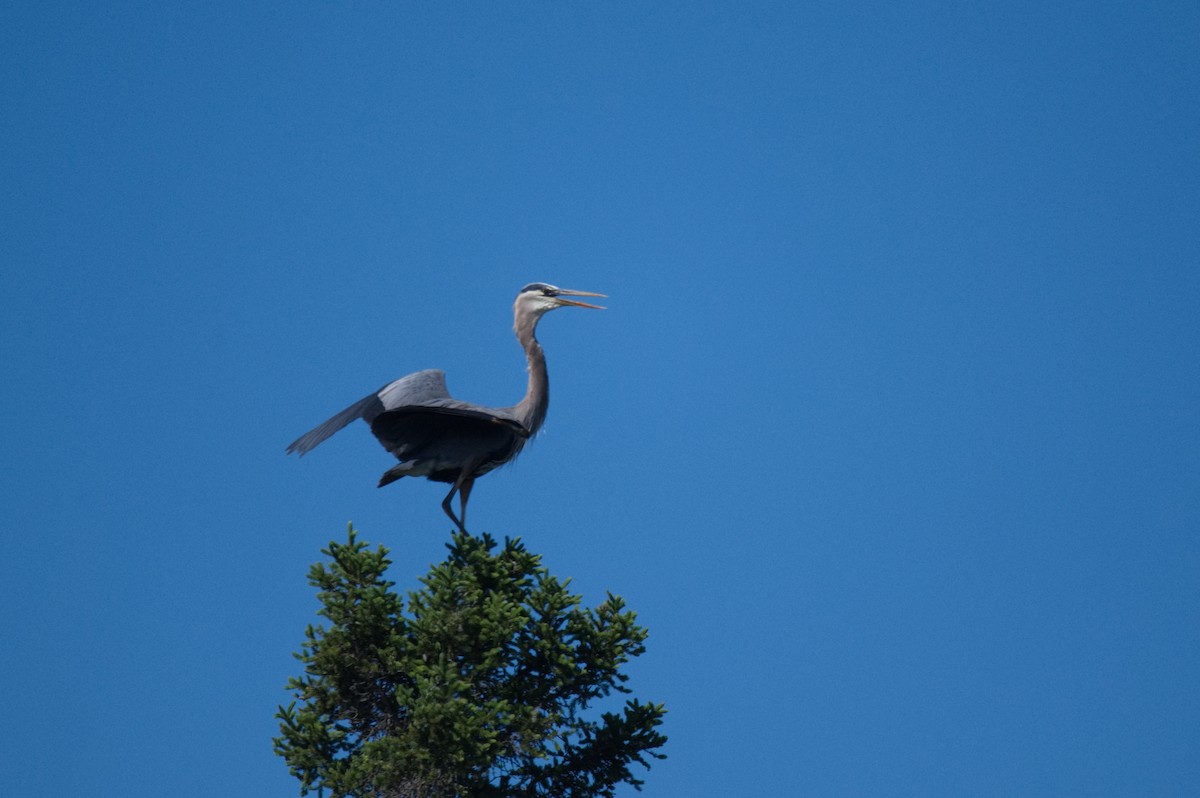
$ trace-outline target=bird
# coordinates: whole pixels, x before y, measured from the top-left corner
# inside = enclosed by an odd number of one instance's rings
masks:
[[[355,420],[365,420],[382,446],[400,461],[381,476],[378,488],[405,477],[422,477],[453,486],[440,506],[464,534],[467,503],[476,479],[515,458],[543,424],[549,406],[549,386],[545,354],[535,335],[537,324],[547,312],[564,307],[605,308],[568,297],[607,297],[598,293],[561,288],[536,281],[523,287],[514,301],[514,332],[527,357],[528,383],[524,398],[512,407],[492,408],[454,399],[447,389],[444,371],[437,369],[420,370],[392,382],[353,404],[293,441],[285,451],[302,456]],[[456,517],[451,502],[457,493],[461,510]]]

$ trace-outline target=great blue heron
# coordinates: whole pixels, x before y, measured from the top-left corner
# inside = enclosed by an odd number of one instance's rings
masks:
[[[548,311],[567,306],[603,309],[599,306],[566,298],[570,296],[604,297],[597,293],[564,289],[543,283],[531,283],[522,288],[514,303],[514,331],[527,356],[529,377],[525,397],[513,407],[491,408],[456,400],[449,395],[442,370],[422,370],[399,379],[357,402],[290,443],[286,452],[303,455],[356,419],[365,420],[380,443],[401,462],[382,475],[379,488],[405,476],[423,476],[431,480],[453,484],[441,507],[464,533],[466,505],[476,478],[513,459],[541,426],[548,410],[549,390],[545,355],[534,334],[538,321]],[[460,496],[460,515],[456,517],[450,504],[456,493]]]

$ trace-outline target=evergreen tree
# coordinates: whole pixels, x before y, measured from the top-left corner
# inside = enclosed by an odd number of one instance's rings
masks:
[[[318,562],[309,571],[329,626],[309,626],[299,658],[306,670],[287,684],[298,701],[280,709],[281,733],[274,745],[300,783],[302,792],[366,798],[521,797],[587,798],[613,795],[618,783],[641,784],[629,768],[635,762],[647,768],[667,739],[658,730],[665,712],[664,705],[627,700],[619,711],[597,713],[594,704],[614,691],[628,693],[620,666],[643,652],[646,635],[620,597],[613,595],[589,610],[517,540],[507,539],[500,549],[491,537],[454,533],[446,560],[435,566],[405,603],[384,575],[390,563],[385,547],[371,551],[351,526],[347,542],[322,550],[331,563]]]

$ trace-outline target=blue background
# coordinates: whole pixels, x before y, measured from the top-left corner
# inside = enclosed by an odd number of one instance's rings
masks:
[[[542,323],[554,394],[546,430],[518,463],[479,482],[471,503],[472,530],[520,536],[593,604],[609,589],[624,596],[651,632],[648,653],[629,667],[634,695],[669,705],[667,758],[647,774],[646,795],[1198,795],[1200,786],[1200,8],[1194,3],[840,3],[70,4],[14,1],[0,10],[0,317],[3,546],[0,757],[4,795],[295,795],[296,784],[270,750],[285,681],[317,604],[304,573],[349,521],[394,552],[393,578],[406,590],[445,552],[444,486],[412,480],[375,490],[391,458],[356,424],[301,461],[282,455],[291,439],[381,384],[418,368],[443,367],[457,398],[508,406],[524,392],[524,361],[510,331],[512,297],[530,280],[607,293],[609,311],[560,310]]]

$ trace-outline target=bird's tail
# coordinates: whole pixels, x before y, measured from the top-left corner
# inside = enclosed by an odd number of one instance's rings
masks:
[[[406,463],[401,463],[391,468],[382,475],[377,487],[382,487],[400,479],[400,478],[413,475],[412,470],[414,464],[411,462]]]

